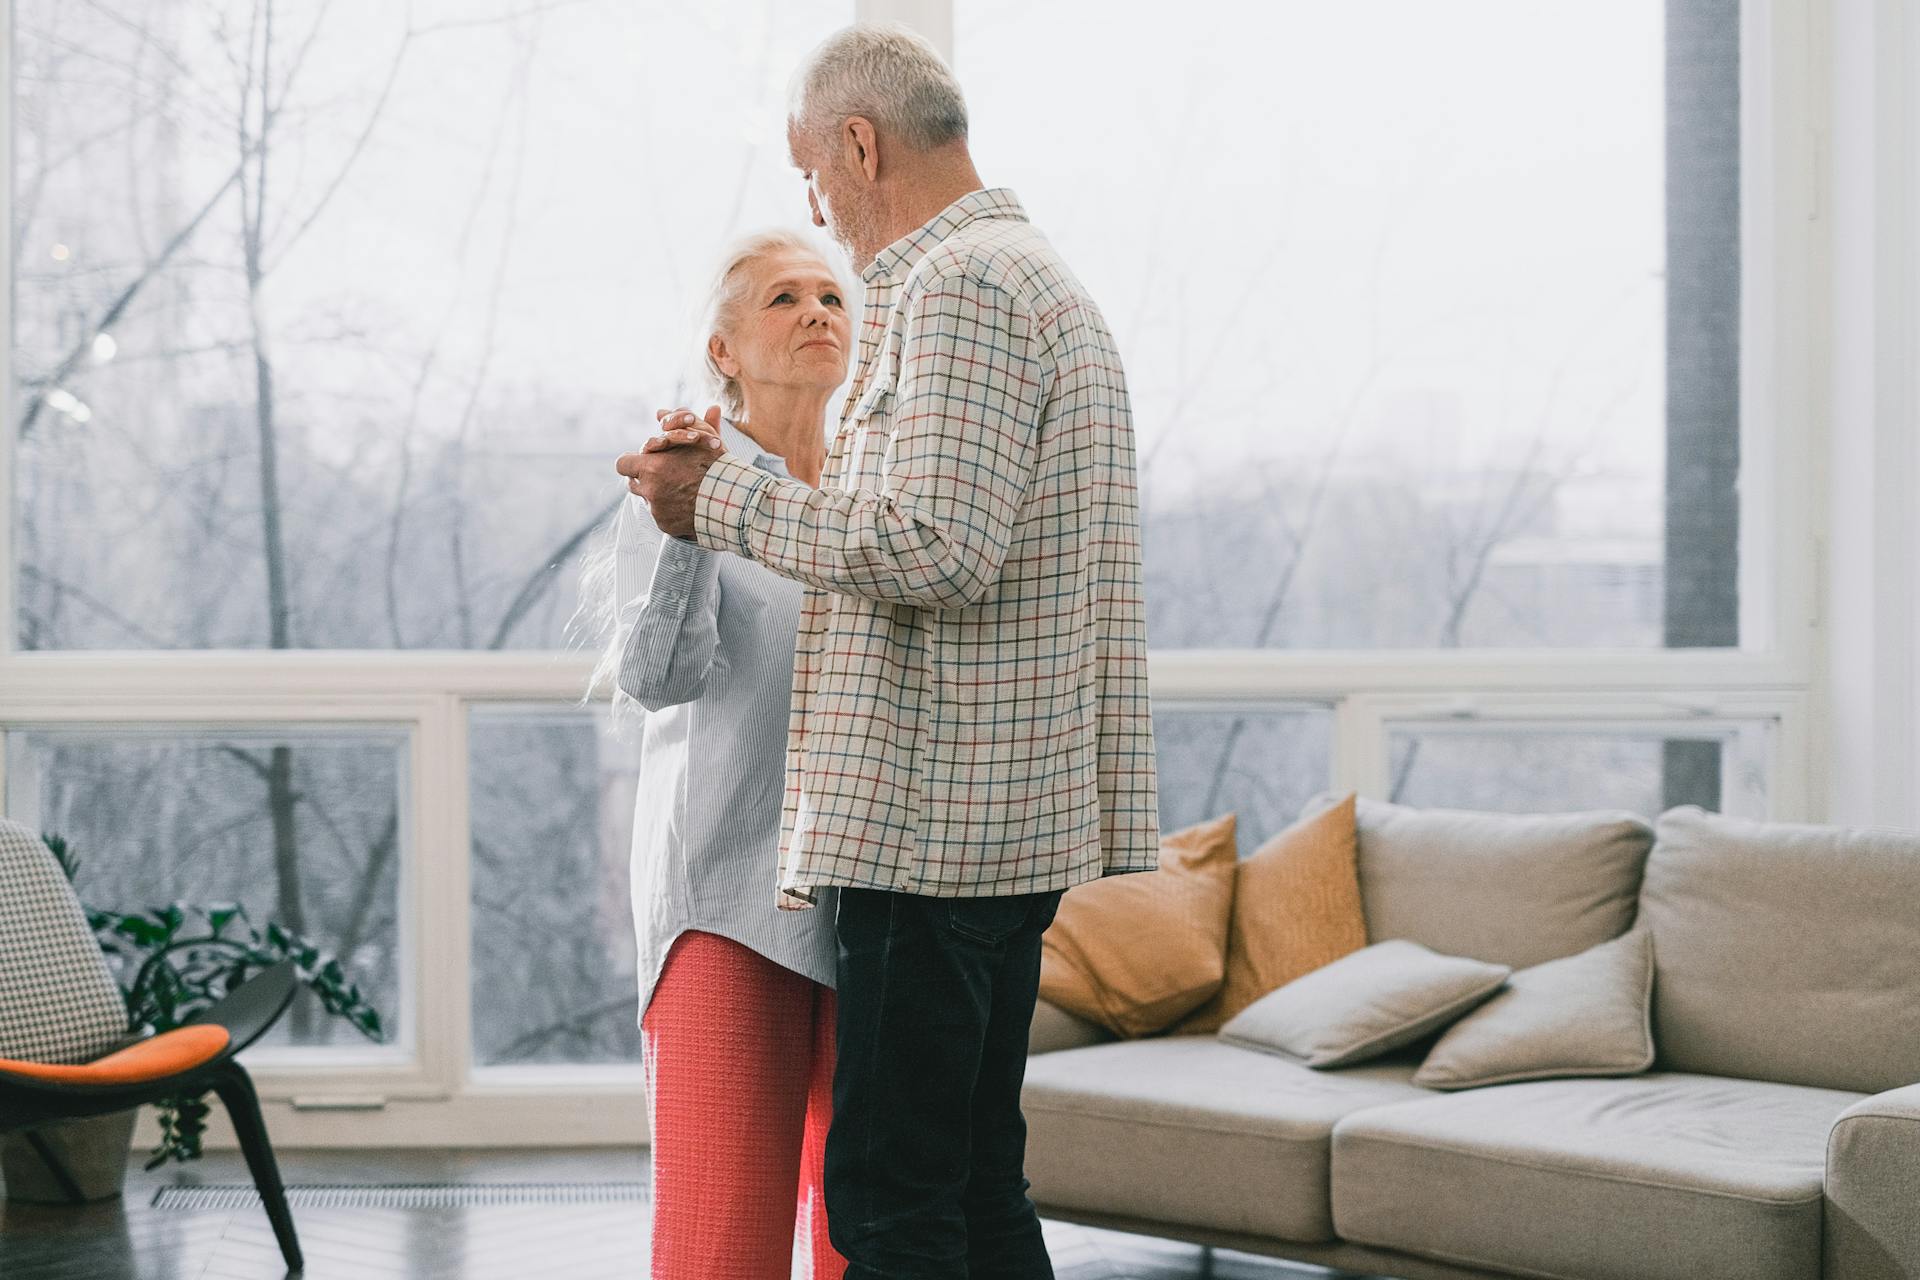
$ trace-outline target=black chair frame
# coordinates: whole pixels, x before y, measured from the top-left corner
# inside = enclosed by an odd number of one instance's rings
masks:
[[[292,961],[284,961],[258,974],[216,1004],[190,1020],[187,1025],[215,1024],[226,1028],[230,1041],[218,1055],[188,1070],[157,1079],[122,1085],[61,1084],[0,1070],[0,1134],[22,1133],[67,1195],[77,1203],[82,1198],[78,1186],[37,1129],[47,1125],[123,1111],[174,1096],[198,1096],[207,1091],[215,1093],[228,1111],[250,1172],[290,1272],[302,1271],[303,1258],[253,1082],[236,1056],[263,1035],[283,1013],[297,992],[297,973]]]

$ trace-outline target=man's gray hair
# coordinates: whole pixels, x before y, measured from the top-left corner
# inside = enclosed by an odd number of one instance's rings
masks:
[[[967,108],[956,78],[929,41],[906,26],[898,23],[860,23],[841,30],[819,45],[796,72],[791,89],[790,117],[803,133],[837,129],[849,116],[863,116],[917,150],[927,150],[968,137]]]

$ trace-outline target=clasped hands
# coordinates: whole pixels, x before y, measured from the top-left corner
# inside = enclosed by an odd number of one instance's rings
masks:
[[[639,451],[620,455],[615,469],[628,480],[629,490],[645,500],[656,525],[664,534],[690,540],[694,534],[695,500],[706,472],[725,451],[720,436],[721,407],[711,406],[703,419],[688,409],[658,410],[656,416],[662,430],[645,442]]]

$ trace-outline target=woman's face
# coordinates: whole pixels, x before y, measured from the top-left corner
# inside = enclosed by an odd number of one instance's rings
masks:
[[[750,261],[740,269],[750,275],[748,288],[732,314],[724,319],[725,331],[711,338],[714,360],[729,377],[737,378],[749,392],[758,385],[831,390],[845,380],[849,361],[851,323],[840,288],[823,260],[801,251],[781,251]]]

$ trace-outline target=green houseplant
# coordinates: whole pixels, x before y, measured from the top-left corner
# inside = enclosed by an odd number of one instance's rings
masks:
[[[127,1003],[130,1033],[157,1034],[180,1026],[259,972],[284,960],[293,960],[303,981],[329,1013],[344,1019],[372,1041],[381,1041],[385,1035],[379,1012],[348,978],[340,963],[315,944],[271,921],[257,928],[239,903],[192,906],[178,902],[143,912],[121,913],[85,906],[87,918]],[[170,1160],[184,1162],[200,1157],[209,1105],[203,1096],[173,1098],[158,1106],[162,1135],[146,1166],[150,1170]],[[65,838],[43,835],[71,884],[76,882],[80,863]]]

